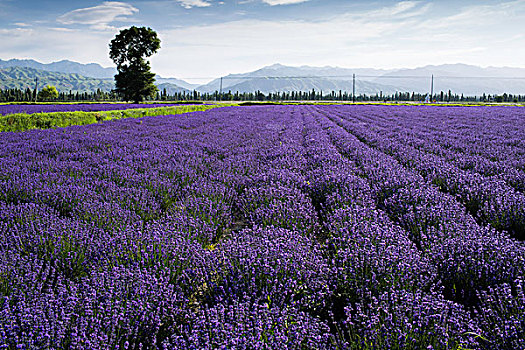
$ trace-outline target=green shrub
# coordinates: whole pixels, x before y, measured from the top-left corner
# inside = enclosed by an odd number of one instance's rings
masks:
[[[87,112],[76,111],[74,112],[58,112],[46,113],[26,114],[22,113],[18,114],[12,114],[0,116],[0,132],[15,132],[26,131],[32,129],[45,129],[61,127],[65,127],[73,125],[83,125],[92,124],[108,120],[128,118],[138,118],[148,116],[154,116],[180,114],[206,110],[219,107],[229,106],[225,104],[219,105],[188,105],[163,107],[105,111]]]

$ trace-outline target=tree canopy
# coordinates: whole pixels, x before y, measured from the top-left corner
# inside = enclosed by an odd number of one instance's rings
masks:
[[[125,100],[130,101],[140,102],[146,97],[154,97],[158,90],[154,84],[155,80],[155,74],[150,71],[151,68],[149,63],[145,58],[150,56],[157,52],[160,48],[160,40],[155,31],[150,28],[133,26],[120,32],[110,43],[110,57],[116,64],[118,73],[115,76],[116,92],[120,94]]]
[[[38,94],[38,98],[41,100],[52,100],[58,98],[59,94],[55,86],[48,85],[42,89]]]

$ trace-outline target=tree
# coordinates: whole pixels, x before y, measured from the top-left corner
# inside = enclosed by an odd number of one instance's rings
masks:
[[[50,100],[58,98],[59,94],[55,86],[48,85],[42,89],[38,94],[38,98],[41,100]]]
[[[155,79],[155,74],[150,71],[150,63],[144,58],[149,57],[158,51],[160,47],[160,40],[157,35],[157,33],[150,28],[132,26],[132,28],[121,30],[111,42],[109,46],[110,50],[110,58],[116,63],[118,73],[115,77],[116,91],[127,101],[131,100],[137,103],[141,101],[146,97],[154,97],[159,89],[154,85]]]

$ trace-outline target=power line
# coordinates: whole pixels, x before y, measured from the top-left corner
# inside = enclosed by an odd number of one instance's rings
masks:
[[[38,88],[38,77],[36,77],[35,80],[35,102],[37,102]]]
[[[352,100],[354,104],[355,102],[355,74],[353,74],[353,79],[352,94]]]
[[[431,90],[430,97],[431,101],[433,99],[434,91],[434,75],[432,75],[431,80]]]

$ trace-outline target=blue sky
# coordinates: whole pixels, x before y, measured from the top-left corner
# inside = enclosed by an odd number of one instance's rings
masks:
[[[46,62],[68,59],[85,63],[95,62],[107,66],[113,65],[108,56],[108,43],[121,29],[132,25],[149,26],[157,31],[162,41],[162,48],[151,60],[153,70],[164,77],[178,77],[197,82],[222,75],[249,71],[276,63],[291,65],[391,68],[424,66],[429,64],[464,63],[485,66],[502,66],[525,67],[525,0],[498,1],[490,0],[439,1],[435,0],[405,1],[385,0],[381,1],[323,0],[160,0],[114,1],[0,0],[0,59],[31,58]]]

